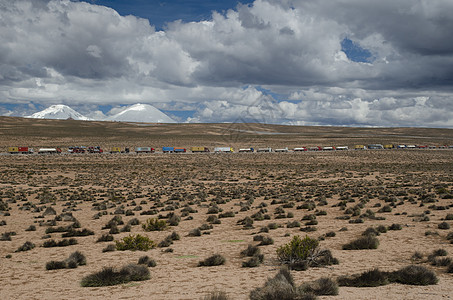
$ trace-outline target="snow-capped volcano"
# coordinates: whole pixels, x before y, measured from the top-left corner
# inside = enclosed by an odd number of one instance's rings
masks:
[[[140,104],[135,104],[116,114],[108,117],[104,120],[109,121],[137,122],[152,123],[175,123],[177,122],[158,109],[151,105],[138,103]]]
[[[26,118],[51,119],[63,119],[86,120],[91,120],[69,107],[65,105],[53,105],[49,107],[39,112],[33,114],[29,116],[26,116]]]

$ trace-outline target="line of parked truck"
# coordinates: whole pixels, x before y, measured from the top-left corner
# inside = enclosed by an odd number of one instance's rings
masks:
[[[347,146],[324,146],[298,147],[291,149],[287,147],[274,149],[269,147],[261,148],[240,148],[236,151],[233,147],[215,147],[213,150],[214,153],[232,153],[237,152],[242,153],[248,153],[293,152],[318,151],[337,151],[360,150],[374,150],[407,149],[453,149],[453,145],[448,146],[446,145],[420,145],[390,144],[369,144],[367,145],[356,145],[351,148]],[[197,147],[186,148],[178,147],[162,147],[161,153],[185,153],[189,152],[196,153],[207,153],[211,152],[209,148],[197,146]],[[68,153],[80,154],[83,153],[104,153],[104,150],[99,146],[92,146],[88,147],[84,146],[73,146],[68,148]],[[31,154],[35,153],[33,148],[25,147],[8,147],[8,153],[13,154]],[[61,148],[39,148],[37,153],[42,154],[57,154],[62,153]],[[130,153],[133,151],[128,147],[112,147],[108,153]],[[134,152],[137,153],[153,153],[157,152],[155,148],[149,147],[135,147]]]

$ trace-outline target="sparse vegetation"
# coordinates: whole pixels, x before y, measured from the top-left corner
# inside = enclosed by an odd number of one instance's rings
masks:
[[[126,283],[132,281],[141,281],[150,279],[150,271],[146,266],[142,265],[133,264],[129,264],[121,268],[119,271],[112,267],[106,267],[102,269],[102,271],[94,273],[83,278],[81,282],[81,287],[92,287],[109,286],[121,284]]]
[[[139,251],[146,251],[156,247],[156,246],[155,242],[149,239],[148,237],[140,235],[141,234],[137,234],[135,235],[130,235],[126,237],[125,237],[121,240],[115,242],[116,244],[116,249],[122,251],[126,250]]]

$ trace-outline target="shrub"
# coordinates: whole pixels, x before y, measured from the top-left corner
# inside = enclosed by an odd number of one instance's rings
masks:
[[[394,272],[395,277],[394,281],[399,283],[411,285],[427,285],[436,284],[438,281],[438,279],[434,272],[430,270],[423,266],[417,265],[411,265]]]
[[[188,235],[191,236],[201,236],[201,234],[202,234],[200,229],[198,228],[191,230]]]
[[[400,224],[393,224],[387,229],[392,230],[400,230],[402,229],[402,225]]]
[[[328,232],[324,235],[327,237],[335,237],[336,235],[337,234],[333,231],[329,231],[331,232]]]
[[[264,255],[260,254],[259,255],[253,256],[248,260],[242,263],[242,267],[256,267],[260,265],[263,261],[264,259]]]
[[[315,295],[306,293],[301,289],[296,287],[293,280],[292,276],[287,268],[282,268],[276,276],[267,280],[263,287],[257,288],[251,291],[250,296],[250,300],[288,300],[297,299],[303,300],[316,299]]]
[[[156,246],[155,242],[151,240],[147,237],[138,234],[136,235],[132,235],[125,237],[122,240],[114,242],[116,243],[116,249],[121,251],[128,250],[136,251],[137,250],[142,251],[146,251],[150,249],[155,248]]]
[[[213,291],[209,293],[202,298],[204,300],[229,300],[230,298],[227,294],[226,292],[220,291]]]
[[[449,273],[453,273],[453,263],[450,263],[447,267],[447,268],[446,272]]]
[[[115,240],[113,239],[115,238],[111,235],[109,234],[103,234],[102,236],[98,238],[96,242],[107,242]]]
[[[359,287],[373,287],[385,285],[389,283],[388,274],[379,270],[379,269],[375,268],[375,269],[367,271],[357,275],[353,275],[348,277],[346,276],[342,276],[337,279],[337,281],[340,286]]]
[[[116,246],[114,244],[110,244],[108,245],[104,248],[103,248],[102,252],[104,253],[107,252],[111,252],[116,250]]]
[[[88,229],[76,230],[72,228],[66,232],[62,234],[62,237],[72,237],[76,236],[78,237],[85,236],[94,235],[94,233],[93,231]]]
[[[84,254],[83,254],[79,251],[75,251],[69,256],[68,261],[68,262],[72,261],[76,263],[76,264],[80,266],[82,265],[86,265],[86,258]]]
[[[243,256],[255,256],[261,254],[261,251],[259,247],[258,249],[258,246],[251,245],[249,244],[247,248],[248,249],[243,250],[240,254]]]
[[[48,270],[63,269],[67,268],[67,264],[66,261],[50,261],[46,263],[46,269]]]
[[[150,277],[150,272],[148,268],[143,265],[129,264],[117,271],[112,267],[106,267],[101,271],[87,276],[82,279],[81,284],[82,287],[92,287],[109,286],[126,283],[132,281],[137,281],[148,280]]]
[[[24,230],[26,231],[36,231],[36,226],[35,225],[31,225],[26,229]]]
[[[387,231],[387,227],[383,225],[379,225],[376,229],[378,232],[382,233],[386,233]]]
[[[338,295],[338,289],[339,291],[338,285],[335,281],[329,278],[325,277],[323,277],[311,283],[303,285],[299,288],[301,289],[306,293],[311,293],[317,295]]]
[[[221,222],[218,218],[218,217],[214,215],[210,215],[210,217],[209,215],[206,221],[210,223],[211,224],[221,224]]]
[[[436,249],[429,255],[428,256],[428,261],[432,263],[433,263],[436,257],[441,256],[447,256],[448,254],[448,252],[444,249]]]
[[[160,220],[156,218],[149,218],[142,226],[145,231],[161,231],[166,229],[167,228],[167,224],[165,220]]]
[[[18,248],[15,252],[19,252],[33,250],[31,249],[35,248],[35,244],[29,241],[26,241],[23,245]]]
[[[222,218],[235,217],[235,213],[232,211],[227,211],[229,212],[221,213],[219,214],[219,218]]]
[[[225,264],[226,260],[222,255],[218,254],[215,254],[198,263],[198,266],[216,266]]]
[[[375,236],[379,236],[380,234],[380,232],[376,229],[372,227],[368,227],[362,234],[364,236],[371,235]]]
[[[432,265],[437,266],[447,266],[451,264],[452,260],[451,258],[447,257],[444,257],[440,258],[435,258],[431,263]]]
[[[443,223],[438,224],[438,228],[444,230],[450,229],[450,225],[446,222],[441,222]]]
[[[136,218],[132,218],[134,219],[129,220],[128,224],[132,226],[139,225],[140,223],[140,221]]]
[[[307,260],[308,257],[312,254],[319,244],[318,240],[311,238],[307,236],[303,239],[298,236],[294,236],[292,240],[287,244],[282,246],[277,249],[277,254],[279,261],[285,264],[290,264],[290,265],[299,261]]]
[[[147,265],[149,267],[155,267],[157,265],[155,261],[148,256],[143,256],[139,258],[138,263],[140,265]]]
[[[379,244],[379,240],[374,236],[370,235],[368,235],[359,238],[344,245],[343,245],[342,249],[345,250],[351,250],[370,249],[377,249]]]

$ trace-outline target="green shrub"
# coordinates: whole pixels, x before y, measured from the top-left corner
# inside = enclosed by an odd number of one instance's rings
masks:
[[[248,249],[243,250],[240,254],[243,256],[255,256],[261,254],[261,251],[259,247],[257,246],[251,245],[249,244],[247,248]]]
[[[69,257],[69,258],[63,261],[51,261],[47,263],[46,264],[46,269],[49,270],[59,269],[72,268],[76,268],[81,265],[86,265],[86,258],[81,252],[77,251],[74,251]]]
[[[277,256],[280,262],[287,264],[292,264],[296,262],[306,260],[315,250],[319,246],[319,241],[311,238],[307,236],[303,239],[298,236],[294,236],[292,240],[287,244],[282,246],[277,249]]]
[[[79,251],[75,251],[69,256],[68,261],[68,262],[72,261],[76,263],[76,264],[80,266],[85,265],[86,265],[86,258],[84,254],[83,254]]]
[[[108,245],[104,248],[102,250],[103,253],[107,252],[111,252],[116,250],[116,246],[114,244],[110,244]]]
[[[198,263],[198,266],[216,266],[225,264],[226,260],[222,255],[218,254],[215,254]]]
[[[242,263],[242,267],[256,267],[260,265],[263,261],[264,259],[264,255],[260,254],[258,255],[252,256],[249,260],[245,261]]]
[[[94,232],[91,230],[85,228],[81,230],[77,230],[72,228],[71,229],[64,233],[62,235],[63,239],[65,237],[73,237],[77,236],[78,237],[85,236],[94,235]]]
[[[160,220],[156,218],[149,218],[142,226],[145,231],[161,231],[166,229],[167,228],[167,224],[165,220]]]
[[[376,237],[371,235],[367,235],[359,238],[344,245],[343,245],[342,249],[345,250],[351,250],[370,249],[377,249],[379,245],[379,241]]]
[[[402,225],[400,224],[393,224],[387,229],[392,230],[400,230],[402,229]]]
[[[92,287],[109,286],[121,284],[126,283],[132,281],[139,281],[148,280],[150,277],[150,272],[148,268],[143,265],[129,264],[117,271],[112,267],[106,267],[101,271],[87,276],[82,279],[81,284],[82,287]]]
[[[142,251],[146,251],[150,249],[155,248],[156,246],[155,242],[151,240],[147,237],[138,234],[136,235],[130,235],[126,237],[119,241],[115,241],[116,245],[116,249],[121,251],[128,250],[136,251],[137,250]]]

